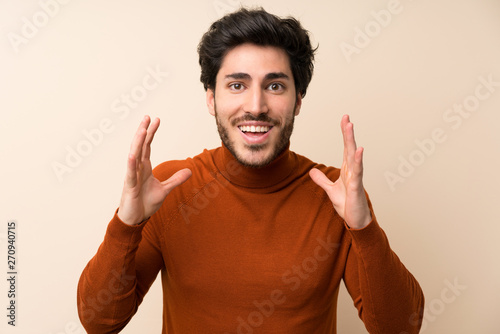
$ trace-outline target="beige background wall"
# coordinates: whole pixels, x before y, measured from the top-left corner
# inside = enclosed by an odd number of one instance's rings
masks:
[[[292,149],[317,161],[339,167],[343,152],[339,124],[342,113],[351,114],[359,144],[365,147],[365,185],[371,196],[378,218],[398,255],[421,283],[427,299],[424,333],[500,333],[499,207],[500,131],[500,2],[496,0],[305,1],[285,0],[277,1],[241,1],[246,5],[260,4],[275,14],[297,16],[320,45],[313,79],[292,137]],[[153,163],[183,158],[220,145],[214,122],[206,110],[196,51],[198,41],[211,22],[240,5],[237,0],[152,1],[6,0],[0,1],[0,153],[0,267],[6,276],[7,221],[18,221],[18,327],[6,326],[7,281],[0,279],[0,332],[5,333],[83,333],[76,312],[76,286],[80,273],[101,242],[107,224],[119,202],[129,143],[142,115],[160,116],[163,122],[153,144]],[[161,289],[157,281],[125,333],[159,333],[161,326]],[[343,286],[339,302],[338,333],[366,333]],[[159,71],[157,84],[149,90],[140,87],[148,71]],[[126,107],[121,94],[133,94],[138,101]],[[85,156],[67,161],[70,150],[80,150]],[[94,142],[89,145],[84,132],[94,133]],[[93,130],[101,127],[102,138]],[[464,104],[462,115],[455,111]]]

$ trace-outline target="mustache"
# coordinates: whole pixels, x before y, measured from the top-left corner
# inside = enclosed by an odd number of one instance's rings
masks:
[[[279,121],[273,119],[266,114],[262,113],[257,116],[255,116],[252,114],[246,114],[243,116],[232,120],[231,125],[235,126],[239,123],[246,121],[257,121],[266,122],[272,124],[273,126],[277,126],[281,124],[280,123]]]

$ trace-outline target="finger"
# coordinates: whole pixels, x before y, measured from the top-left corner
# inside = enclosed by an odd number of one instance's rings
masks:
[[[131,154],[129,154],[127,162],[127,166],[125,180],[125,186],[130,188],[134,187],[137,183],[137,168],[135,156]]]
[[[345,158],[348,165],[348,166],[352,166],[354,164],[355,158],[355,153],[357,148],[354,136],[354,126],[350,121],[348,117],[347,121],[344,125],[344,140]]]
[[[129,187],[134,187],[137,183],[137,166],[139,155],[141,151],[141,148],[146,136],[147,128],[149,124],[149,117],[145,116],[141,122],[137,130],[133,140],[131,146],[127,162],[127,167],[125,179],[125,185]]]
[[[363,174],[363,158],[364,148],[362,147],[358,147],[355,154],[355,163],[354,170],[355,174],[362,176]]]
[[[345,131],[345,127],[346,125],[349,121],[349,117],[348,115],[344,115],[341,120],[341,131],[342,133],[344,150],[343,151],[343,161],[346,162],[347,162],[347,144]]]
[[[162,185],[166,186],[165,187],[165,192],[166,190],[167,194],[176,187],[180,185],[190,178],[192,174],[191,170],[187,168],[178,171],[174,174],[168,179],[162,182]]]
[[[142,160],[150,159],[151,148],[151,144],[153,140],[155,134],[160,124],[160,120],[159,118],[155,118],[149,127],[145,141],[142,154]]]
[[[149,116],[145,116],[141,122],[132,142],[130,152],[135,158],[137,163],[138,162],[141,156],[144,143],[147,133],[147,129],[150,123],[150,119]]]
[[[347,161],[349,165],[353,165],[355,160],[354,158],[357,147],[356,144],[354,137],[354,127],[353,123],[349,123],[346,125],[346,129],[345,131],[346,135],[347,155]]]
[[[329,195],[331,188],[334,184],[323,172],[316,168],[312,168],[309,173],[310,176],[313,181],[319,186]]]

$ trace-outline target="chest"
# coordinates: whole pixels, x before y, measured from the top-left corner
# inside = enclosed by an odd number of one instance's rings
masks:
[[[283,307],[300,308],[309,303],[323,299],[327,302],[328,294],[334,294],[341,278],[348,248],[345,231],[342,224],[326,199],[308,191],[290,191],[285,194],[250,194],[246,192],[230,191],[213,186],[206,191],[202,191],[181,209],[177,220],[171,224],[165,235],[165,261],[169,286],[174,286],[186,301],[199,295],[235,308],[244,308],[258,300],[267,300],[271,297],[283,302]]]

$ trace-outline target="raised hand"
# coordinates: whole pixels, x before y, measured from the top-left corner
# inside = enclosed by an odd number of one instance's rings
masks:
[[[362,147],[357,148],[354,136],[353,124],[351,123],[348,115],[344,115],[341,122],[341,128],[343,136],[344,147],[343,160],[339,178],[334,182],[328,179],[324,173],[315,168],[311,169],[310,174],[312,180],[322,188],[327,194],[332,202],[335,209],[351,229],[360,229],[368,225],[371,220],[371,215],[362,181],[363,171],[363,162],[362,164],[363,151]]]
[[[134,137],[128,158],[126,174],[120,205],[118,212],[118,217],[125,223],[129,225],[136,225],[148,218],[159,209],[167,195],[173,189],[187,180],[191,175],[191,170],[186,168],[178,171],[168,179],[162,182],[155,178],[152,173],[152,167],[150,159],[151,144],[161,121],[157,118],[151,123],[149,116],[145,116],[140,125]]]

